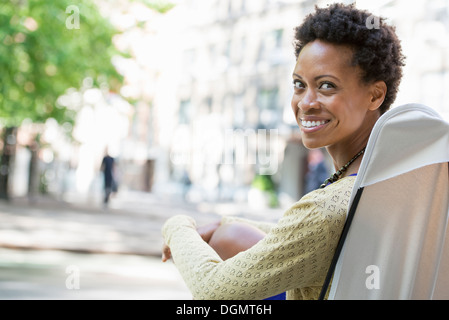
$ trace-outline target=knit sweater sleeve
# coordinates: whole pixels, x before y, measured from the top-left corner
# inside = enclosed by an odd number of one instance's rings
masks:
[[[223,218],[222,216],[221,223],[222,225],[227,223],[238,222],[244,223],[248,224],[257,228],[265,233],[267,233],[271,231],[271,230],[276,224],[271,222],[261,221],[256,221],[239,217],[228,216],[224,216]]]
[[[223,261],[218,255],[198,234],[193,220],[185,216],[176,216],[168,220],[163,227],[163,234],[166,242],[170,248],[174,262],[195,299],[263,299],[293,289],[321,286],[323,282],[344,223],[352,184],[349,185],[349,179],[343,179],[323,189],[313,192],[305,196],[288,210],[275,226],[270,229],[265,238],[249,249]]]

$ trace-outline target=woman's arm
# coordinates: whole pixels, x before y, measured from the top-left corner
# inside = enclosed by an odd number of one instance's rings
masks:
[[[344,178],[325,188],[309,194],[304,197],[290,209],[286,213],[264,238],[249,249],[225,260],[205,241],[197,231],[194,220],[186,216],[176,216],[169,219],[163,227],[164,238],[171,251],[174,262],[195,299],[263,299],[294,288],[321,287],[324,280],[344,223],[354,179]]]
[[[197,228],[197,232],[206,243],[209,243],[212,237],[215,232],[221,225],[221,221],[215,221],[217,222],[210,223]],[[168,245],[164,242],[162,249],[162,262],[165,262],[171,259],[171,251]],[[194,223],[194,221],[191,222]]]
[[[201,226],[197,228],[197,231],[203,240],[209,244],[219,255],[224,260],[232,257],[239,253],[248,249],[254,245],[266,236],[266,233],[260,229],[264,229],[269,231],[274,224],[260,224],[256,223],[252,224],[246,219],[227,219],[224,221],[218,221]],[[162,262],[165,262],[171,258],[171,252],[169,247],[164,243],[162,250]],[[261,228],[255,227],[261,225]]]
[[[229,223],[238,222],[248,224],[254,227],[255,227],[265,233],[266,233],[270,232],[271,228],[275,226],[276,224],[277,223],[250,220],[248,219],[237,217],[228,216],[224,216],[223,218],[222,216],[221,224],[223,225]]]

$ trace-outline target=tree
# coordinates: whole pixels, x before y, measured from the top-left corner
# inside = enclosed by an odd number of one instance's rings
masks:
[[[0,116],[3,125],[10,126],[19,125],[23,119],[29,118],[33,121],[41,122],[51,117],[61,122],[73,120],[73,114],[55,103],[58,97],[71,87],[79,88],[85,77],[90,76],[98,86],[105,78],[113,90],[120,86],[121,78],[111,63],[112,56],[117,53],[112,44],[112,37],[115,31],[106,19],[101,16],[92,1],[82,0],[75,7],[70,0],[47,1],[43,0],[13,0],[0,6],[0,39],[4,39],[0,47],[0,70],[3,77],[0,89]]]
[[[12,0],[0,3],[0,73],[2,77],[0,84],[0,128],[3,127],[2,144],[2,155],[0,159],[0,197],[8,198],[7,187],[10,162],[14,152],[15,136],[16,129],[25,118],[37,123],[42,123],[49,118],[55,118],[59,123],[73,122],[76,112],[57,104],[57,99],[69,88],[79,88],[86,77],[90,77],[96,86],[106,85],[113,91],[117,91],[123,81],[111,62],[111,58],[118,53],[112,44],[112,37],[116,32],[107,19],[100,15],[93,1],[78,0],[74,6],[71,0]]]

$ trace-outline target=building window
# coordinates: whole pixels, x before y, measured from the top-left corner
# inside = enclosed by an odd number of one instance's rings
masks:
[[[262,40],[259,49],[258,61],[268,60],[272,64],[279,63],[276,59],[279,53],[282,48],[283,33],[283,29],[276,29],[267,33],[265,37]]]
[[[179,112],[179,124],[189,124],[191,120],[192,116],[192,110],[191,103],[190,99],[186,100],[182,100],[180,103]]]
[[[278,101],[279,91],[277,87],[273,89],[262,89],[258,92],[257,99],[257,104],[259,108],[259,119],[258,128],[263,128],[267,129],[276,127],[277,123],[281,120],[281,112]]]
[[[233,121],[234,127],[235,127],[239,128],[244,127],[246,120],[246,115],[244,105],[244,98],[243,94],[239,94],[234,97],[233,114]]]
[[[196,53],[195,49],[188,49],[184,51],[183,56],[183,64],[184,62],[183,70],[187,72],[191,72],[194,68],[196,61]]]
[[[279,29],[272,31],[271,36],[273,37],[274,47],[277,48],[281,48],[282,46],[283,31],[282,29]]]
[[[209,114],[212,113],[213,109],[212,106],[213,108],[213,101],[212,97],[209,96],[205,98],[204,101],[205,108],[205,112]]]
[[[273,89],[260,89],[258,93],[257,99],[257,103],[260,109],[277,109],[278,101],[278,95],[279,91],[277,87]]]

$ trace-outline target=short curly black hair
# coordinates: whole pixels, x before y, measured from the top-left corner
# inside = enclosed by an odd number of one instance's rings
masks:
[[[362,73],[362,81],[369,83],[377,81],[384,81],[388,89],[384,101],[380,107],[381,114],[388,110],[396,98],[402,76],[402,68],[405,64],[400,43],[393,26],[387,25],[383,17],[376,17],[367,11],[357,9],[354,4],[346,5],[337,3],[324,8],[315,7],[315,12],[307,16],[301,25],[295,28],[295,38],[294,43],[296,59],[305,45],[317,39],[331,43],[349,45],[354,51],[352,65],[361,67]]]

